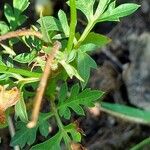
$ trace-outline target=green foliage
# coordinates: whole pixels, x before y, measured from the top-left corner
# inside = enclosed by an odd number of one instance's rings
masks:
[[[128,120],[141,123],[144,124],[150,124],[150,111],[146,111],[136,108],[132,107],[119,104],[114,104],[103,102],[101,104],[102,108],[106,109],[106,110],[110,111],[110,113]]]
[[[17,130],[15,136],[14,135],[11,141],[11,146],[14,146],[19,145],[22,149],[26,144],[30,145],[33,144],[36,139],[36,135],[39,128],[40,133],[45,137],[47,137],[49,132],[49,126],[50,126],[47,120],[46,121],[47,117],[51,117],[53,115],[49,114],[41,114],[39,118],[39,121],[36,127],[35,128],[31,128],[31,129],[26,127],[26,123],[22,122],[21,121],[17,122],[17,127],[16,125]]]
[[[65,140],[65,136],[64,132],[68,134],[68,133],[70,134],[73,141],[76,142],[80,142],[81,140],[81,135],[78,131],[77,133],[76,125],[74,124],[70,124],[64,127],[64,131],[63,132],[61,131],[57,132],[57,134],[48,140],[40,144],[36,144],[38,145],[32,147],[31,150],[40,150],[47,149],[54,150],[58,149],[56,150],[61,150],[61,146],[60,148],[61,142],[64,138]]]
[[[95,50],[104,46],[111,41],[108,37],[91,31],[96,23],[107,21],[119,21],[119,19],[132,13],[138,9],[140,5],[129,3],[116,6],[116,0],[69,0],[70,11],[70,15],[66,14],[63,10],[58,10],[58,17],[48,16],[42,16],[42,12],[40,17],[37,21],[39,27],[31,26],[31,32],[39,32],[43,36],[39,38],[32,35],[28,35],[9,39],[5,46],[5,44],[0,43],[2,49],[0,57],[0,84],[9,87],[17,86],[20,91],[20,99],[15,106],[15,117],[20,121],[16,121],[16,126],[17,130],[11,141],[11,146],[19,145],[23,149],[25,148],[26,144],[31,145],[36,141],[37,131],[46,138],[49,134],[49,118],[53,117],[55,120],[58,127],[58,132],[53,136],[42,143],[31,147],[32,150],[36,150],[51,149],[49,150],[61,149],[62,142],[67,147],[65,148],[70,150],[70,142],[81,142],[81,134],[77,125],[73,123],[66,125],[62,124],[62,119],[71,119],[71,112],[73,111],[78,115],[85,115],[84,109],[87,107],[92,107],[97,100],[101,100],[104,93],[101,91],[89,89],[91,88],[86,88],[90,75],[91,69],[96,69],[97,67],[96,63],[89,54]],[[51,65],[52,71],[52,75],[48,81],[44,99],[48,99],[50,103],[50,110],[48,114],[46,113],[40,114],[38,122],[35,128],[27,128],[27,123],[31,113],[30,107],[28,108],[33,102],[32,100],[36,90],[47,60],[47,55],[52,49],[53,45],[56,40],[59,40],[62,45],[62,47],[57,53]],[[14,31],[19,28],[26,21],[27,17],[23,14],[30,4],[29,0],[13,0],[13,7],[6,3],[4,7],[4,12],[7,22],[0,21],[0,35],[6,34],[10,31]],[[124,106],[102,103],[102,107],[112,112],[126,116],[131,119],[138,120],[149,123],[149,119],[148,118],[149,112],[144,112],[140,110],[131,108]],[[81,11],[86,17],[87,25],[82,33],[78,32],[76,27],[77,23],[77,10]],[[76,79],[72,81],[76,83],[69,90],[67,83],[68,79],[72,79],[74,76]],[[16,43],[23,44],[23,49],[18,51],[16,48]],[[0,125],[1,128],[6,127],[7,123],[4,125]],[[6,119],[11,113],[7,112]],[[71,18],[68,22],[68,15]],[[81,84],[76,84],[77,81]]]
[[[70,108],[79,115],[84,115],[84,111],[82,107],[81,106],[91,107],[94,106],[94,102],[98,99],[102,97],[103,94],[104,93],[97,90],[93,90],[87,89],[83,90],[80,94],[79,91],[80,89],[78,83],[71,88],[70,95],[70,96],[68,99],[67,96],[68,91],[66,85],[62,85],[61,89],[60,90],[59,102],[58,107],[60,116],[62,117],[62,116],[66,119],[70,119],[71,115]]]

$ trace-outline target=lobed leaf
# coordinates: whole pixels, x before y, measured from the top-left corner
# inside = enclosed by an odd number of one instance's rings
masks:
[[[36,136],[38,128],[39,128],[41,134],[46,137],[49,133],[48,123],[49,124],[47,121],[47,118],[50,118],[52,115],[52,113],[43,114],[41,113],[39,117],[39,120],[37,126],[34,128],[28,128],[26,127],[26,123],[19,121],[21,122],[17,122],[17,130],[15,134],[11,140],[11,144],[9,145],[14,146],[19,145],[22,149],[26,144],[30,145],[33,144],[36,139]],[[43,127],[44,125],[44,129]]]
[[[110,21],[119,21],[120,18],[127,16],[131,14],[137,10],[140,6],[140,5],[130,3],[126,3],[126,4],[119,5],[119,6],[113,9],[112,8],[114,7],[111,7],[111,9],[108,9],[105,13],[101,15],[97,21],[97,22]],[[114,4],[113,2],[111,6],[115,6],[114,5]]]
[[[79,87],[78,85],[74,85],[71,90],[71,94],[70,97],[64,100],[65,99],[59,99],[59,103],[57,107],[58,107],[59,114],[60,116],[65,118],[66,119],[70,119],[71,113],[70,108],[75,111],[78,115],[84,115],[84,111],[82,107],[80,106],[84,106],[89,107],[94,106],[94,102],[98,99],[102,97],[103,93],[103,92],[95,90],[86,89],[84,90],[80,93],[79,92]]]
[[[61,143],[63,139],[65,139],[66,134],[64,134],[64,132],[68,134],[69,136],[71,135],[73,141],[77,142],[81,142],[81,135],[77,130],[77,128],[75,124],[70,124],[66,126],[64,126],[64,130],[63,131],[61,130],[58,131],[57,134],[56,134],[48,140],[40,144],[38,144],[30,148],[32,149],[29,150],[48,150],[46,149],[51,150],[61,150]]]

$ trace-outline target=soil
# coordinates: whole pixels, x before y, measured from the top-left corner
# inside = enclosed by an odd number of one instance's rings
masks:
[[[92,56],[96,61],[100,69],[99,71],[92,71],[91,80],[90,78],[89,86],[95,89],[99,89],[104,91],[107,93],[103,101],[132,105],[129,99],[127,88],[122,77],[124,69],[125,64],[132,63],[129,57],[130,54],[129,49],[129,44],[127,39],[130,34],[134,33],[138,36],[145,32],[150,32],[150,4],[149,0],[131,0],[129,2],[135,2],[143,6],[133,15],[122,20],[118,23],[104,23],[100,25],[96,25],[94,31],[108,36],[113,39],[113,42],[104,48],[97,50]],[[119,119],[104,113],[100,111],[100,114],[93,115],[88,109],[85,117],[79,118],[75,118],[72,120],[78,120],[80,128],[82,129],[85,135],[82,140],[82,145],[91,150],[128,150],[135,145],[144,139],[150,136],[150,127],[138,124],[130,123]],[[26,12],[30,17],[27,24],[33,23],[36,19],[35,13],[31,13],[33,10],[33,6],[30,6],[30,9]],[[66,6],[62,5],[64,1],[57,0],[55,3],[55,9],[56,11],[61,8],[67,11]],[[4,150],[9,149],[8,144],[9,138],[6,133],[9,131],[3,131],[5,141],[4,140],[3,148]],[[128,2],[129,0],[123,0],[119,0],[119,3]],[[150,145],[144,148],[144,150],[150,150]],[[1,9],[5,1],[3,0],[0,5]],[[77,27],[82,30],[85,25]],[[3,18],[3,9],[0,13],[0,15]]]

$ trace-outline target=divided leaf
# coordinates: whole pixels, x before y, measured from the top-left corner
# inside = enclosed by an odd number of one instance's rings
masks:
[[[76,126],[75,124],[70,124],[64,127],[64,131],[59,130],[53,137],[46,141],[40,144],[38,144],[30,148],[32,149],[29,150],[48,150],[46,149],[51,150],[61,150],[61,143],[64,138],[65,141],[65,137],[67,133],[69,137],[71,135],[72,140],[75,142],[81,142],[81,134],[77,131]],[[63,133],[65,132],[66,134]]]
[[[9,145],[14,146],[18,145],[22,148],[24,147],[26,143],[29,145],[33,144],[36,138],[36,135],[38,127],[32,128],[31,129],[27,128],[25,123],[21,122],[17,122],[17,129],[18,129],[15,134],[11,140],[11,144]]]
[[[114,1],[111,5],[111,9],[108,9],[105,13],[101,15],[97,21],[97,22],[110,21],[119,21],[120,18],[127,16],[131,14],[137,10],[140,6],[136,4],[128,3],[120,5],[117,7],[113,9],[112,10],[112,6],[114,6]]]
[[[62,139],[62,134],[60,131],[56,134],[54,135],[56,136],[54,136],[48,140],[40,144],[38,144],[30,148],[32,149],[29,150],[61,150],[60,143]]]
[[[39,120],[37,126],[34,128],[28,128],[26,127],[26,123],[19,121],[21,122],[17,122],[17,130],[15,134],[11,140],[11,146],[14,146],[19,145],[22,149],[26,144],[30,145],[33,144],[36,139],[36,136],[38,128],[39,128],[40,132],[43,136],[47,137],[47,136],[49,133],[49,128],[48,126],[49,124],[47,120],[47,117],[51,117],[53,115],[49,114],[40,114]]]
[[[100,98],[102,97],[103,93],[103,92],[96,90],[94,90],[86,89],[79,93],[79,85],[77,84],[73,86],[71,90],[71,94],[69,98],[63,99],[59,99],[58,109],[60,116],[65,118],[66,119],[70,119],[71,114],[70,109],[70,108],[75,111],[78,115],[84,115],[84,111],[82,107],[80,106],[84,106],[89,107],[94,106],[94,102]]]
[[[77,0],[76,3],[76,5],[77,9],[81,10],[85,15],[88,21],[92,20],[93,16],[93,9],[95,8],[93,8],[95,1],[96,0]]]

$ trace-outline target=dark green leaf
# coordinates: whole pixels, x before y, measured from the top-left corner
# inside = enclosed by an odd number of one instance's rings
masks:
[[[18,130],[14,136],[13,137],[11,141],[11,146],[14,146],[18,145],[22,148],[24,147],[26,143],[29,145],[33,144],[36,138],[37,127],[33,128],[30,129],[26,127],[26,124],[22,122],[18,122],[17,124],[18,126]]]
[[[60,143],[62,139],[62,134],[63,133],[59,132],[57,134],[48,140],[40,144],[38,144],[30,148],[32,149],[29,150],[61,150]]]
[[[42,136],[43,135],[45,137],[47,137],[49,133],[49,129],[50,125],[49,125],[48,121],[46,121],[42,122],[39,126],[39,130]]]
[[[11,141],[11,146],[19,145],[22,149],[25,145],[26,144],[30,145],[33,144],[36,139],[36,134],[39,127],[40,127],[40,132],[42,132],[42,135],[47,136],[47,134],[50,132],[46,133],[48,130],[47,131],[48,124],[47,119],[51,117],[52,115],[52,113],[48,113],[46,114],[40,114],[39,119],[39,120],[36,127],[34,128],[28,128],[26,127],[26,123],[21,122],[17,122],[17,129],[16,133],[13,137]],[[47,127],[43,129],[43,127],[41,126],[46,125]]]
[[[79,115],[84,115],[84,112],[82,107],[80,106],[85,106],[89,107],[93,106],[95,101],[100,98],[102,97],[103,93],[104,92],[94,90],[86,89],[80,93],[78,93],[79,91],[79,87],[80,86],[76,85],[71,89],[71,96],[67,99],[63,100],[63,103],[59,104],[58,103],[58,108],[60,116],[62,116],[67,119],[70,119],[71,113],[69,109],[72,108],[72,110],[73,110]],[[59,99],[59,101],[62,101],[62,99]]]

